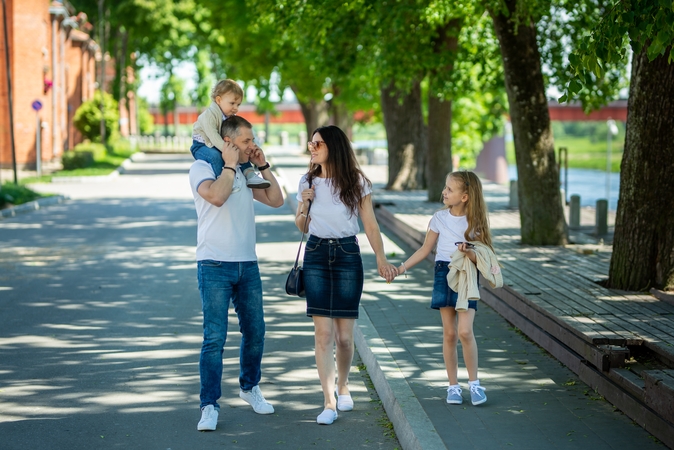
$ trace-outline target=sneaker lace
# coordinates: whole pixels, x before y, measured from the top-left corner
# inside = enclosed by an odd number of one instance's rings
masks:
[[[461,395],[461,388],[457,386],[451,386],[449,387],[448,387],[447,391],[449,395]]]
[[[262,404],[266,403],[266,401],[262,394],[260,389],[257,386],[251,390],[251,393],[254,400],[256,404],[258,404],[262,403]]]
[[[473,393],[480,395],[481,395],[483,391],[485,391],[487,390],[483,387],[479,385],[471,385],[470,387],[470,391]]]

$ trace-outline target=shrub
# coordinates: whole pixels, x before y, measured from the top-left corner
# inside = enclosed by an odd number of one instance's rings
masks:
[[[72,170],[84,168],[89,167],[93,164],[94,160],[94,154],[89,151],[70,151],[64,153],[62,157],[63,170]]]
[[[96,90],[94,98],[83,103],[77,110],[74,117],[74,126],[82,133],[84,137],[92,141],[101,142],[100,130],[101,112],[100,108],[101,98],[103,94],[104,114],[106,133],[106,137],[113,137],[117,132],[119,119],[118,104],[110,94]]]

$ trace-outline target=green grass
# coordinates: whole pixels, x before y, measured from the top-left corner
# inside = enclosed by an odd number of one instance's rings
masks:
[[[107,152],[98,159],[89,167],[71,170],[62,170],[49,175],[45,175],[41,177],[31,177],[20,180],[20,184],[41,183],[50,183],[53,177],[95,176],[103,176],[111,173],[136,151],[130,147],[128,141],[120,139],[108,146]]]
[[[0,209],[22,204],[32,201],[42,197],[47,197],[52,195],[43,195],[33,191],[21,184],[17,185],[6,181],[0,188]]]
[[[593,143],[590,137],[561,136],[555,139],[555,158],[558,159],[560,147],[566,147],[568,152],[568,162],[569,168],[593,169],[600,170],[606,170],[606,161],[607,145],[606,141],[598,141]],[[621,163],[624,144],[624,140],[615,139],[612,144],[611,168],[612,172],[619,172]],[[514,145],[512,141],[506,144],[506,158],[509,164],[515,164],[515,160]]]

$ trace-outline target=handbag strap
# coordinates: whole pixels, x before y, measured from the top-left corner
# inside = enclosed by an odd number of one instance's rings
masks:
[[[295,262],[293,268],[297,268],[299,263],[299,258],[301,251],[302,246],[304,239],[304,237],[307,231],[307,227],[309,219],[310,210],[312,205],[312,201],[309,201],[309,207],[308,207],[305,221],[298,250]],[[312,180],[310,180],[309,182],[309,186],[311,189],[312,185]]]

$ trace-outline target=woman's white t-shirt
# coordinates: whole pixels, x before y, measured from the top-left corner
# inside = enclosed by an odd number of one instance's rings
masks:
[[[341,238],[356,235],[360,230],[358,222],[358,210],[353,214],[342,202],[333,188],[331,179],[315,177],[312,180],[315,192],[315,197],[310,210],[309,234],[322,238]],[[300,180],[296,198],[298,202],[302,202],[301,192],[310,187],[305,174]],[[372,193],[370,187],[361,177],[361,183],[363,187],[363,197]]]
[[[456,242],[462,242],[466,241],[464,234],[468,227],[466,216],[452,216],[448,208],[437,212],[433,215],[429,224],[429,229],[439,234],[435,258],[435,261],[451,261],[451,255],[457,250]]]

